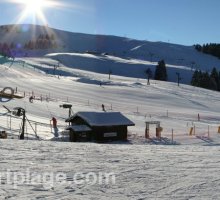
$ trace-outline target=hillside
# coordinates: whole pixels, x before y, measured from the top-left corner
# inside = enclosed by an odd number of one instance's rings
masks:
[[[14,50],[17,53],[15,59],[0,56],[0,91],[7,86],[13,88],[23,99],[12,99],[0,98],[0,131],[4,130],[8,135],[8,139],[0,140],[1,159],[0,168],[0,199],[60,199],[64,200],[81,199],[180,199],[218,199],[219,178],[220,112],[220,93],[183,84],[178,87],[175,81],[175,74],[178,70],[184,78],[182,82],[189,82],[192,71],[189,63],[193,60],[201,64],[204,68],[212,64],[218,66],[219,59],[199,53],[192,47],[188,47],[172,44],[131,40],[113,36],[98,36],[71,33],[38,26],[25,26],[22,30],[10,31],[6,34],[4,29],[0,29],[1,42],[12,42],[18,44]],[[102,111],[103,103],[107,112],[115,111],[120,112],[136,124],[128,129],[128,141],[110,142],[106,144],[86,143],[70,143],[63,132],[68,125],[65,121],[69,111],[59,106],[67,103],[71,104],[73,113],[80,111]],[[168,64],[170,80],[175,82],[151,81],[149,86],[143,72],[149,67],[154,69],[158,59],[164,56]],[[30,50],[21,48],[25,43],[32,38],[32,33],[39,34],[48,34],[56,35],[52,41],[57,43],[57,48]],[[25,141],[17,140],[21,130],[22,118],[9,113],[5,107],[11,110],[20,107],[25,109],[27,118],[25,132]],[[155,137],[156,129],[155,125],[150,126],[150,140],[145,138],[146,121],[159,121],[163,129],[161,139]],[[58,121],[59,137],[55,137],[50,124],[51,117],[56,117]],[[151,60],[147,50],[155,53]],[[35,96],[33,103],[29,102],[29,96]],[[110,173],[113,180],[105,176]],[[190,135],[191,128],[196,131]],[[102,37],[101,45],[97,43]],[[110,80],[108,73],[112,70]],[[129,53],[122,54],[125,49]],[[176,60],[183,57],[185,60]]]
[[[193,46],[185,46],[168,43],[158,42],[140,41],[122,37],[98,35],[93,35],[67,32],[46,27],[31,25],[18,25],[14,26],[0,26],[0,33],[1,43],[14,44],[15,48],[13,50],[17,57],[37,57],[46,56],[58,60],[67,67],[91,71],[101,73],[107,73],[111,70],[113,74],[123,76],[139,78],[146,78],[145,70],[150,67],[154,72],[155,66],[159,60],[164,59],[168,69],[168,80],[176,83],[176,72],[180,73],[182,77],[182,82],[187,84],[190,82],[193,70],[198,69],[205,71],[210,71],[214,66],[220,71],[220,60],[212,56],[204,54],[195,50]],[[53,36],[53,48],[49,48],[27,49],[22,48],[30,41],[39,39],[40,35],[46,35]]]
[[[17,87],[20,94],[26,93],[26,98],[19,100],[12,100],[7,102],[1,98],[1,104],[11,109],[15,107],[23,107],[27,112],[27,116],[33,127],[37,127],[37,133],[42,141],[35,140],[34,134],[29,124],[27,126],[28,140],[21,141],[17,140],[21,122],[21,118],[14,118],[6,115],[7,111],[0,106],[0,130],[6,130],[10,137],[15,139],[0,140],[1,158],[0,183],[0,199],[22,200],[27,199],[61,199],[65,200],[80,199],[133,199],[173,199],[177,200],[186,199],[217,199],[219,195],[219,152],[220,136],[217,132],[220,120],[219,116],[220,108],[219,100],[220,94],[216,92],[185,85],[177,87],[176,83],[165,83],[158,81],[152,81],[150,86],[146,84],[147,80],[115,76],[113,75],[110,82],[107,75],[73,69],[74,77],[61,76],[59,77],[47,74],[42,70],[37,69],[26,63],[24,67],[18,60],[12,66],[10,62],[0,66],[1,89],[6,86]],[[72,143],[64,142],[61,135],[59,139],[54,139],[49,124],[51,116],[57,117],[60,132],[67,126],[64,122],[67,116],[67,111],[58,106],[67,102],[72,104],[74,113],[81,110],[101,111],[101,103],[105,104],[107,111],[120,111],[131,120],[135,122],[136,126],[129,129],[129,142],[104,144],[86,143]],[[163,129],[161,142],[155,139],[155,126],[151,126],[151,141],[147,141],[144,137],[145,121],[153,121],[159,120]],[[53,66],[54,61],[47,58],[29,58],[29,62],[36,65],[39,61],[49,63]],[[196,135],[189,136],[189,130],[194,124],[196,128]],[[28,99],[32,92],[37,96],[33,103],[29,103]],[[170,142],[172,129],[174,130],[174,145]],[[201,121],[197,121],[197,112],[201,113]],[[63,70],[68,72],[69,68],[61,66]],[[106,178],[106,174],[111,174],[110,179]],[[101,80],[103,84],[101,88],[98,84]],[[43,102],[39,97],[43,94]],[[47,96],[50,101],[45,101]]]
[[[163,136],[171,139],[172,128],[174,131],[175,141],[181,144],[207,144],[207,142],[195,137],[188,137],[190,128],[195,125],[199,136],[203,136],[207,137],[209,125],[210,134],[212,139],[211,144],[218,144],[220,141],[220,137],[217,133],[220,118],[219,117],[220,108],[219,104],[220,94],[216,92],[185,85],[178,87],[176,83],[163,82],[159,81],[151,81],[151,85],[147,85],[147,81],[143,79],[130,78],[112,75],[110,81],[107,75],[74,69],[61,65],[59,69],[67,75],[51,75],[44,72],[49,70],[53,71],[53,65],[56,61],[46,58],[29,58],[25,65],[19,61],[14,61],[12,66],[10,62],[0,66],[1,88],[8,87],[16,88],[21,95],[25,94],[25,98],[20,100],[12,100],[8,102],[3,100],[1,104],[7,106],[11,109],[18,106],[26,109],[28,118],[33,121],[33,127],[36,122],[44,125],[39,124],[37,129],[40,137],[44,139],[52,139],[53,135],[50,129],[49,121],[53,115],[58,119],[60,131],[64,130],[66,123],[64,122],[67,117],[67,110],[61,108],[58,106],[68,102],[73,105],[73,112],[84,111],[102,111],[101,105],[104,103],[107,111],[119,111],[135,122],[136,126],[129,128],[132,137],[138,137],[132,142],[137,143],[145,143],[144,135],[145,129],[145,121],[160,121],[163,128]],[[7,112],[3,107],[0,108],[2,120],[0,126],[10,132],[9,119],[5,114]],[[18,135],[17,131],[21,122],[19,119],[13,119],[13,131]],[[29,103],[28,99],[32,93],[37,97],[33,104]],[[33,134],[32,128],[28,125],[28,133]],[[154,126],[152,126],[152,137],[155,136]],[[44,64],[37,68],[39,62],[44,62]],[[197,116],[199,112],[201,120],[198,122]]]

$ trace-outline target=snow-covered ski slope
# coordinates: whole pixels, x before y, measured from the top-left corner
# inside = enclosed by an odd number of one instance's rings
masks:
[[[160,121],[163,128],[162,136],[171,139],[172,128],[174,132],[174,140],[181,144],[201,144],[206,145],[211,143],[214,145],[220,143],[220,135],[217,133],[220,119],[219,115],[220,107],[219,101],[220,97],[220,93],[182,84],[178,87],[176,83],[168,82],[152,81],[149,86],[145,79],[130,78],[112,75],[110,81],[108,74],[102,74],[85,71],[86,70],[70,69],[62,64],[59,68],[67,76],[61,75],[53,75],[45,73],[45,71],[53,71],[53,64],[58,61],[47,58],[24,58],[26,64],[23,64],[20,58],[15,60],[13,64],[9,62],[0,66],[1,70],[1,88],[7,87],[17,88],[19,94],[27,96],[23,99],[19,100],[13,100],[0,103],[12,109],[15,107],[21,107],[25,108],[29,119],[35,122],[44,123],[37,128],[40,137],[44,139],[52,139],[53,135],[50,130],[49,121],[54,115],[57,118],[60,126],[60,131],[64,130],[66,125],[65,121],[69,111],[59,107],[65,103],[69,103],[73,105],[73,112],[84,111],[102,111],[101,105],[104,104],[107,111],[119,111],[135,122],[136,126],[129,128],[130,133],[134,143],[145,143],[144,134],[146,121]],[[189,137],[189,129],[195,125],[197,135],[207,138],[209,133],[213,141],[208,142],[194,136]],[[3,107],[0,109],[2,114],[1,127],[9,130],[9,118],[4,114],[7,112]],[[33,103],[29,103],[28,97],[33,93],[37,99]],[[155,137],[155,127],[151,126],[152,137]],[[17,118],[12,125],[20,122]],[[14,128],[19,130],[19,123]],[[33,132],[29,126],[29,133]],[[198,113],[200,117],[200,121],[198,121]],[[153,144],[158,141],[152,141]]]
[[[218,131],[220,124],[220,93],[182,84],[178,87],[173,76],[173,82],[152,81],[148,86],[146,79],[141,76],[141,72],[150,66],[154,68],[158,59],[164,58],[170,69],[180,70],[184,80],[190,80],[191,68],[190,63],[193,59],[205,71],[207,66],[215,66],[219,69],[219,61],[212,57],[198,53],[191,47],[186,47],[171,44],[134,41],[110,36],[111,40],[101,50],[96,48],[97,44],[90,41],[91,37],[104,41],[109,37],[102,36],[92,36],[81,34],[75,34],[54,30],[60,39],[60,44],[66,44],[65,47],[54,50],[44,51],[27,51],[29,57],[21,57],[26,53],[20,50],[20,57],[16,58],[14,62],[0,57],[0,89],[7,87],[17,88],[17,93],[26,97],[22,99],[15,99],[8,101],[1,99],[0,114],[0,129],[6,131],[12,139],[0,140],[0,199],[28,199],[61,199],[65,200],[80,199],[197,199],[218,199],[220,183],[219,170],[219,155],[220,135]],[[73,104],[73,112],[82,111],[101,111],[103,103],[107,111],[119,111],[135,123],[135,127],[129,127],[129,134],[128,141],[107,144],[59,142],[64,138],[54,139],[49,122],[53,115],[58,119],[58,126],[60,135],[67,124],[64,122],[69,112],[59,106],[65,103]],[[3,105],[11,109],[15,107],[25,107],[29,121],[25,135],[29,140],[17,141],[21,124],[21,118],[10,117]],[[91,172],[96,175],[100,173],[114,173],[116,182],[91,184],[85,180],[87,174]],[[155,126],[150,127],[150,140],[144,139],[145,121],[160,121],[163,128],[161,141],[155,138]],[[54,180],[48,179],[48,172],[53,177],[62,172],[63,178]],[[143,50],[143,49],[151,46],[154,54],[151,61],[151,56]],[[86,53],[87,50],[106,52],[110,55],[105,55]],[[190,127],[195,127],[195,135],[189,136]],[[0,30],[1,38],[14,40],[15,37],[4,36]],[[33,103],[28,102],[32,92],[36,98]],[[129,56],[123,54],[124,48],[130,49]],[[20,36],[28,40],[31,34],[27,31],[25,36]],[[34,128],[41,141],[29,139],[35,139]],[[113,72],[109,80],[109,69]],[[47,172],[47,179],[41,179]],[[143,51],[143,55],[133,53]],[[18,31],[16,37],[23,34]],[[54,72],[54,66],[59,66]],[[201,118],[198,122],[198,113]],[[38,25],[35,31],[39,31]],[[176,51],[170,51],[173,47]],[[154,52],[159,52],[167,55],[160,54]]]
[[[111,70],[114,75],[119,75],[138,78],[146,78],[146,69],[151,68],[153,72],[155,70],[155,66],[159,60],[164,59],[168,69],[168,77],[169,81],[176,82],[176,72],[180,72],[183,83],[189,83],[194,69],[200,69],[204,71],[210,71],[214,66],[220,71],[220,61],[215,57],[198,52],[193,46],[186,46],[168,43],[160,42],[141,41],[122,37],[98,35],[93,35],[78,33],[74,33],[53,29],[48,27],[32,25],[11,25],[7,31],[1,26],[0,29],[0,36],[2,45],[5,42],[9,44],[13,43],[16,48],[14,50],[17,56],[32,56],[36,57],[43,56],[51,57],[59,61],[69,68],[82,69],[88,70],[92,72],[107,73]],[[46,35],[44,34],[53,35],[58,48],[45,50],[31,50],[23,49],[23,46],[31,40],[34,41],[41,35]],[[89,54],[84,53],[89,52]]]
[[[115,200],[151,199],[174,200],[193,199],[197,200],[206,199],[219,199],[220,175],[219,162],[220,158],[219,153],[219,147],[183,146],[128,145],[124,144],[118,145],[94,144],[49,142],[29,141],[0,141],[1,159],[1,165],[0,172],[2,176],[0,191],[0,199],[22,200],[43,199],[70,200],[99,199],[104,200],[117,199]],[[105,183],[105,179],[101,179],[100,183],[93,184],[94,179],[92,175],[87,183],[85,176],[90,172],[96,174],[113,173],[115,176],[115,182]],[[63,174],[60,178],[54,181],[57,174]],[[7,184],[7,171],[11,180]],[[47,173],[47,179],[43,179],[44,173]],[[24,177],[23,182],[20,177]]]

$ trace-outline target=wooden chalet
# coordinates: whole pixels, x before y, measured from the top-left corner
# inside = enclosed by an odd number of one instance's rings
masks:
[[[66,118],[66,122],[68,122],[72,124],[66,129],[70,131],[70,141],[72,142],[83,141],[90,141],[103,142],[111,140],[127,140],[127,127],[130,126],[134,126],[135,124],[119,112],[79,112],[67,119]]]

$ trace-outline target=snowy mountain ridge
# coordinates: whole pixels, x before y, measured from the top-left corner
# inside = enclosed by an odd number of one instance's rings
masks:
[[[94,35],[78,33],[74,33],[58,30],[43,26],[35,25],[12,25],[8,26],[0,26],[0,42],[9,44],[14,43],[16,48],[14,50],[19,57],[38,57],[47,56],[64,64],[68,67],[91,71],[101,73],[107,73],[110,71],[116,75],[139,78],[146,78],[146,69],[149,68],[154,72],[156,63],[163,58],[167,65],[168,75],[168,80],[174,82],[176,81],[176,72],[180,73],[182,77],[182,82],[189,84],[192,74],[195,69],[199,69],[210,72],[213,67],[216,67],[220,71],[220,60],[212,56],[199,52],[192,46],[186,46],[161,42],[140,41],[122,37],[102,35]],[[30,40],[35,40],[42,35],[47,35],[53,35],[54,39],[56,42],[56,48],[44,49],[32,49],[32,50],[23,48]]]

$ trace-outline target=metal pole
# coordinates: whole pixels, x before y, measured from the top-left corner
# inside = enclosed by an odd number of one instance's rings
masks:
[[[193,128],[194,134],[195,136],[195,124],[194,126],[194,130]]]
[[[177,72],[176,74],[177,76],[178,87],[179,86],[181,78],[180,77],[180,73]]]
[[[22,127],[22,131],[20,136],[20,140],[24,140],[25,126],[26,117],[25,114],[25,110],[23,110],[23,114]]]
[[[9,127],[8,120],[8,115],[7,117],[6,121],[7,119],[6,123],[6,127]]]
[[[173,145],[174,137],[173,128],[172,130],[172,143]]]
[[[69,108],[69,119],[71,116],[71,108]]]
[[[11,129],[11,113],[10,115],[10,131]]]
[[[148,74],[148,80],[147,85],[150,85],[150,76]]]
[[[209,126],[208,124],[208,139],[210,137]]]

